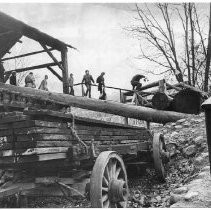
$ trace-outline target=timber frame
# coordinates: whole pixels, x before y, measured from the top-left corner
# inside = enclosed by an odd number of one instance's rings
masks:
[[[0,11],[0,47],[1,45],[0,52],[0,82],[6,82],[9,78],[13,70],[18,73],[31,70],[46,68],[60,80],[63,84],[63,93],[68,93],[68,65],[67,56],[68,48],[77,49],[72,46],[61,41],[47,34],[42,32],[37,29],[26,24]],[[49,55],[53,62],[54,63],[48,63],[40,65],[27,67],[18,69],[9,70],[5,70],[3,63],[5,61],[18,58],[29,56],[37,54],[43,53],[45,52]],[[38,42],[41,46],[43,50],[28,53],[16,56],[10,57],[5,57],[6,53],[10,53],[10,49],[18,42],[22,44],[21,37],[24,36]],[[58,50],[61,54],[61,61],[58,61],[51,51]],[[58,73],[51,67],[58,66],[62,73],[62,76]]]

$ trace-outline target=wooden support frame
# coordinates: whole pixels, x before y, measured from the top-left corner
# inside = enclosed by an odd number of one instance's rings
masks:
[[[52,59],[59,67],[63,72],[64,70],[64,68],[63,67],[60,63],[51,52],[44,44],[40,43],[40,44],[47,53]]]
[[[63,80],[61,76],[52,68],[49,66],[46,68],[49,69],[52,73],[53,74],[62,82]]]
[[[68,52],[67,47],[66,47],[62,49],[61,54],[62,65],[64,69],[62,70],[63,78],[63,93],[67,94],[69,93],[68,78],[68,67],[67,52]]]
[[[46,68],[50,66],[50,67],[53,66],[57,66],[57,64],[55,63],[46,63],[48,64],[43,64],[35,66],[28,67],[24,68],[16,69],[8,71],[7,71],[3,74],[7,75],[14,71],[17,73],[23,72],[26,71],[33,70],[37,69]]]
[[[36,51],[29,53],[24,54],[16,56],[10,57],[5,58],[1,59],[1,62],[13,59],[22,58],[20,57],[25,57],[37,54],[39,54],[47,51],[43,50],[39,50],[41,51]],[[56,50],[54,48],[50,48],[47,50],[51,51]]]

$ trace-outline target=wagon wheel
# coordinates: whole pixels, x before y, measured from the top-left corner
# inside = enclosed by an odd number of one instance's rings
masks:
[[[159,134],[154,134],[153,141],[153,157],[155,169],[157,173],[158,178],[162,181],[165,181],[166,176],[166,172],[165,167],[166,164],[169,160],[169,153],[167,152],[165,144],[163,135]]]
[[[92,207],[99,208],[123,208],[127,206],[128,196],[128,191],[127,176],[125,168],[123,161],[119,155],[115,152],[111,151],[105,151],[100,154],[97,159],[93,168],[90,183],[90,198]]]

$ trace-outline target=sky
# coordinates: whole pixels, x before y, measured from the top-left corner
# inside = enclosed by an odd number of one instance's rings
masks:
[[[0,3],[0,11],[12,16],[40,30],[77,48],[79,51],[69,49],[68,54],[68,59],[69,73],[74,73],[75,83],[81,82],[85,70],[89,69],[95,80],[101,72],[106,72],[105,79],[106,85],[124,88],[131,88],[130,81],[134,74],[141,73],[139,69],[142,66],[147,66],[147,63],[136,59],[140,51],[139,45],[139,41],[130,36],[123,28],[133,23],[135,15],[132,11],[134,4],[124,3],[72,3],[56,3],[52,4],[36,3],[12,4]],[[60,93],[62,89],[62,84],[56,77],[46,70],[35,71],[38,86],[45,74],[49,74],[49,89]],[[23,53],[42,49],[39,45],[33,41],[26,38],[22,38],[23,44],[16,44],[11,52],[16,53]],[[46,62],[53,62],[45,53],[40,56],[34,56],[21,61],[25,65],[30,66]],[[150,82],[163,78],[162,76],[149,76]],[[13,68],[14,63],[6,65],[7,68]],[[58,60],[60,59],[58,54],[55,54]],[[60,70],[55,68],[58,74]]]

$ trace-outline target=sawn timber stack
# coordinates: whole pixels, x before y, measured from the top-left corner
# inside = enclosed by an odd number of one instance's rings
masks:
[[[73,122],[73,116],[70,114],[64,114],[53,111],[45,111],[36,111],[14,112],[2,113],[0,116],[0,137],[1,141],[0,150],[0,165],[6,165],[34,163],[43,161],[56,160],[60,159],[62,160],[70,158],[80,160],[80,155],[85,154],[84,151],[80,151],[80,147],[84,150],[74,133],[75,131],[82,142],[86,144],[88,149],[93,144],[99,152],[107,150],[111,147],[117,151],[128,154],[137,153],[137,150],[149,150],[152,146],[152,136],[148,129],[144,128],[105,122],[83,118],[78,118],[74,119],[74,125]]]

